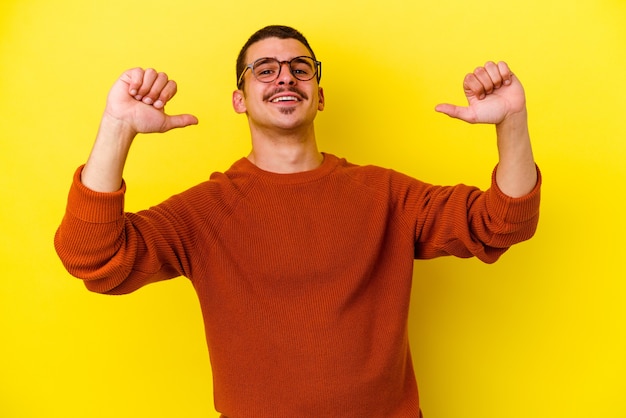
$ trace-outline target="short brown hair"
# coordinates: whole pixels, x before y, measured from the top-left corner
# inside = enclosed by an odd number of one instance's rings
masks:
[[[316,60],[315,55],[307,40],[302,33],[291,27],[278,25],[270,25],[259,30],[251,36],[242,48],[238,56],[236,66],[236,80],[238,81],[245,68],[248,63],[245,62],[247,51],[251,45],[262,40],[273,37],[281,39],[294,39],[302,43],[310,52],[313,59]],[[243,79],[241,82],[241,87],[238,84],[238,88],[242,88],[243,84]]]

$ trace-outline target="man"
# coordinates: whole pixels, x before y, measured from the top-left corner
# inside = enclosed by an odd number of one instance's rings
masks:
[[[226,417],[417,417],[421,415],[408,342],[407,326],[413,259],[452,255],[463,257],[475,256],[492,263],[513,244],[532,237],[538,220],[540,182],[530,146],[523,88],[505,63],[488,63],[467,76],[463,86],[470,106],[439,105],[436,110],[472,123],[495,123],[500,160],[487,192],[463,185],[448,187],[432,186],[390,170],[369,166],[361,167],[317,150],[314,126],[315,115],[324,108],[324,93],[320,85],[321,66],[305,38],[292,28],[270,25],[252,36],[239,55],[237,70],[238,89],[232,94],[234,111],[248,115],[253,150],[224,173],[214,173],[210,179],[146,211],[124,214],[122,170],[132,141],[138,133],[161,132],[198,123],[194,115],[167,115],[163,108],[176,92],[176,84],[163,73],[136,68],[125,72],[110,91],[95,144],[86,165],[77,171],[70,192],[67,211],[55,238],[56,248],[68,271],[82,279],[90,290],[110,294],[129,293],[149,283],[182,275],[191,279],[201,304],[213,371],[215,408]]]

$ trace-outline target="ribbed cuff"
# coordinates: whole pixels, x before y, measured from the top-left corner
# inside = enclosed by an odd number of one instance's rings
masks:
[[[492,183],[488,197],[487,204],[490,208],[490,213],[494,214],[501,219],[508,223],[523,223],[537,217],[539,213],[540,201],[540,193],[542,181],[541,172],[536,165],[537,173],[537,182],[533,190],[524,196],[517,198],[511,197],[502,192],[498,186],[496,180],[496,176],[497,166],[492,173]]]
[[[81,181],[81,175],[84,165],[78,168],[75,173],[68,197],[67,211],[80,220],[91,223],[108,223],[116,221],[123,217],[124,209],[124,198],[126,187],[124,181],[118,191],[109,193],[97,192],[86,187]]]

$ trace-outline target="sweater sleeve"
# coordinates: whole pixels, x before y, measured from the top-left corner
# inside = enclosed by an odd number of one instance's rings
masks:
[[[513,198],[506,195],[496,185],[494,169],[491,181],[491,187],[485,191],[464,185],[445,187],[432,186],[422,191],[421,202],[417,216],[415,254],[416,258],[424,259],[447,255],[452,255],[465,258],[475,256],[487,263],[493,263],[512,245],[530,239],[536,231],[539,215],[541,176],[538,168],[538,180],[534,189],[528,195],[518,198]]]
[[[70,274],[83,280],[89,290],[100,293],[121,294],[133,291],[151,282],[168,279],[188,273],[184,246],[177,230],[186,230],[173,213],[165,208],[132,214],[124,212],[124,196],[126,188],[124,183],[119,191],[111,193],[101,193],[90,190],[80,182],[82,166],[75,173],[69,194],[65,214],[54,238],[55,248],[59,257]]]

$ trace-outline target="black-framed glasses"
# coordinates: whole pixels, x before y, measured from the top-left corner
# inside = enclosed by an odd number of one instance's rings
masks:
[[[251,63],[246,65],[238,80],[237,85],[239,87],[248,68],[257,80],[264,83],[269,83],[274,81],[279,77],[283,64],[288,64],[291,74],[297,79],[301,81],[308,81],[317,76],[317,82],[321,77],[321,62],[314,59],[308,56],[299,56],[287,61],[280,61],[275,58],[269,57],[260,58]]]

